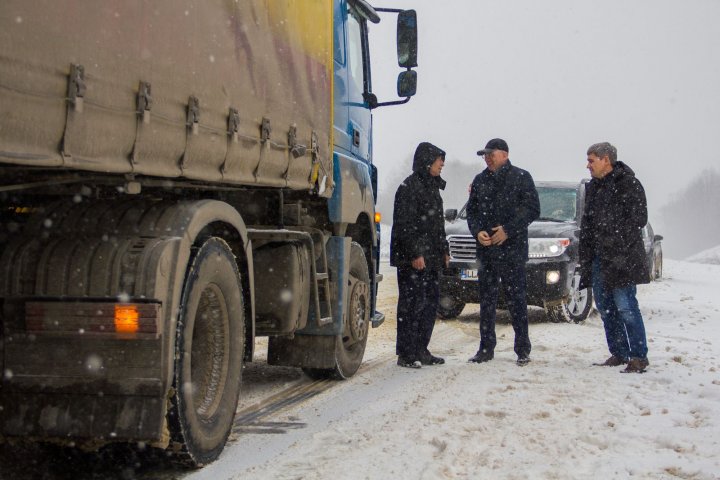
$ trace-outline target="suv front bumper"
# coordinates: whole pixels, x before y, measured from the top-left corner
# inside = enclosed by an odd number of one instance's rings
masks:
[[[526,274],[527,288],[526,293],[528,305],[542,306],[560,303],[568,297],[572,279],[577,264],[565,255],[555,258],[530,259],[526,264]],[[477,264],[473,262],[451,262],[448,268],[443,270],[440,276],[440,292],[442,297],[451,297],[463,303],[479,303],[479,288],[477,279],[463,279],[461,274],[465,270],[477,270]],[[549,282],[550,272],[557,272],[558,278],[556,282]],[[501,295],[499,301],[500,306],[504,303]]]

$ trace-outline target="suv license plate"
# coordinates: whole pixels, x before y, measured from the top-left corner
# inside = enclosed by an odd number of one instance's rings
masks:
[[[460,273],[461,273],[461,280],[477,280],[478,278],[477,270],[475,269],[462,269]]]

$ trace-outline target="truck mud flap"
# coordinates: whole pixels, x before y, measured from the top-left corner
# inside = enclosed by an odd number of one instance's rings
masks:
[[[268,364],[275,365],[296,366],[301,367],[323,369],[333,368],[335,365],[335,336],[307,335],[296,335],[292,338],[284,337],[270,337],[268,347]]]

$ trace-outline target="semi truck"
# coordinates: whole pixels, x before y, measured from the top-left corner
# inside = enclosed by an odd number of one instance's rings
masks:
[[[349,378],[362,363],[370,326],[378,326],[385,317],[375,309],[379,272],[379,220],[375,217],[378,177],[372,154],[372,109],[406,102],[416,93],[417,23],[415,10],[376,9],[364,0],[131,0],[99,2],[92,0],[3,0],[0,9],[0,442],[53,442],[91,449],[118,442],[164,448],[181,461],[198,467],[216,459],[226,444],[240,396],[243,363],[252,361],[256,337],[268,337],[267,363],[300,367],[312,378]],[[397,20],[398,98],[380,102],[372,90],[368,29],[382,17]]]

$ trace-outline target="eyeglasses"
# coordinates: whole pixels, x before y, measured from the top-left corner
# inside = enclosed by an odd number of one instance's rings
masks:
[[[482,157],[487,159],[487,158],[491,157],[496,150],[489,150],[491,151],[486,151],[486,153],[481,156],[484,156]]]

